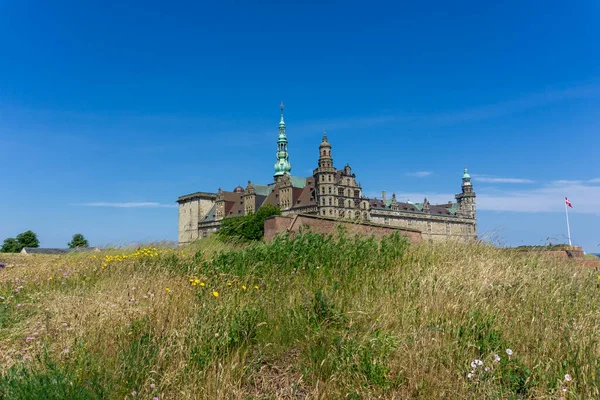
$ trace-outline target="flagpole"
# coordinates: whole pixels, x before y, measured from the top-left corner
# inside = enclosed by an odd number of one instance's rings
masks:
[[[571,239],[570,230],[568,214],[568,209],[566,199],[565,202],[565,207],[566,217],[568,233],[569,246],[572,246]]]

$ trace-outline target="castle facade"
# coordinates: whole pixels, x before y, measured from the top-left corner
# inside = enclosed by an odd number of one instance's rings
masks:
[[[426,197],[422,203],[400,202],[393,193],[389,200],[384,190],[381,199],[365,197],[349,164],[339,170],[334,166],[331,146],[325,132],[319,147],[318,166],[309,177],[292,176],[282,104],[277,142],[277,157],[273,182],[265,185],[253,183],[249,180],[245,188],[240,186],[228,192],[219,188],[217,192],[198,192],[178,197],[179,214],[178,243],[185,244],[206,237],[218,230],[222,219],[253,213],[265,203],[280,207],[282,215],[306,214],[337,218],[342,220],[367,221],[378,224],[416,229],[420,231],[424,239],[441,240],[451,237],[457,239],[468,240],[477,239],[475,197],[470,176],[465,168],[462,178],[461,193],[455,195],[455,200],[444,204],[430,204]]]

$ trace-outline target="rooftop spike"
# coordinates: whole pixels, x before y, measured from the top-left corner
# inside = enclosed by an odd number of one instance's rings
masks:
[[[274,166],[275,172],[274,177],[276,178],[285,174],[285,173],[289,174],[291,171],[291,165],[289,161],[289,155],[287,149],[288,142],[286,134],[286,130],[283,113],[284,107],[283,101],[281,102],[280,107],[281,114],[279,126],[279,133],[277,143],[278,143],[277,160]]]

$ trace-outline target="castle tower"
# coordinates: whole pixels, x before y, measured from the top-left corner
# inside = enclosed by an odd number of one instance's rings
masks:
[[[285,173],[289,174],[291,171],[291,165],[289,161],[289,156],[287,146],[288,146],[288,142],[286,134],[286,128],[284,120],[284,106],[283,101],[280,105],[280,109],[281,113],[279,127],[279,133],[277,143],[278,143],[277,160],[274,166],[275,171],[274,178],[276,183]]]
[[[328,216],[335,217],[336,215],[337,200],[335,184],[335,176],[336,170],[333,166],[333,160],[331,156],[331,145],[328,141],[326,133],[325,131],[319,149],[319,155],[318,168],[313,171],[317,192],[317,198],[319,210],[319,214],[323,216]]]
[[[457,200],[457,214],[464,218],[476,219],[476,210],[475,199],[476,195],[473,189],[470,176],[466,167],[466,165],[463,173],[461,189],[462,187],[462,193],[455,196]]]
[[[243,197],[244,213],[246,215],[253,214],[255,213],[256,193],[255,189],[250,180],[248,180],[247,187],[245,188]]]

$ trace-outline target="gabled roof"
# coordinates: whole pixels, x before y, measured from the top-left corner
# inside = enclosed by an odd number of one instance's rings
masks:
[[[211,222],[216,220],[216,204],[213,204],[211,208],[201,221],[203,222]]]
[[[254,188],[256,196],[257,195],[268,196],[271,191],[273,190],[274,186],[274,184],[266,185],[256,184],[252,184],[253,189]]]
[[[307,178],[303,177],[295,176],[290,176],[292,187],[297,188],[304,188],[306,185]]]
[[[302,190],[299,194],[297,198],[294,199],[294,204],[292,208],[301,207],[311,206],[317,204],[316,199],[315,192],[314,178],[307,178],[307,184]]]
[[[406,202],[397,202],[397,209],[400,211],[405,211],[420,212],[420,210],[413,204]]]

